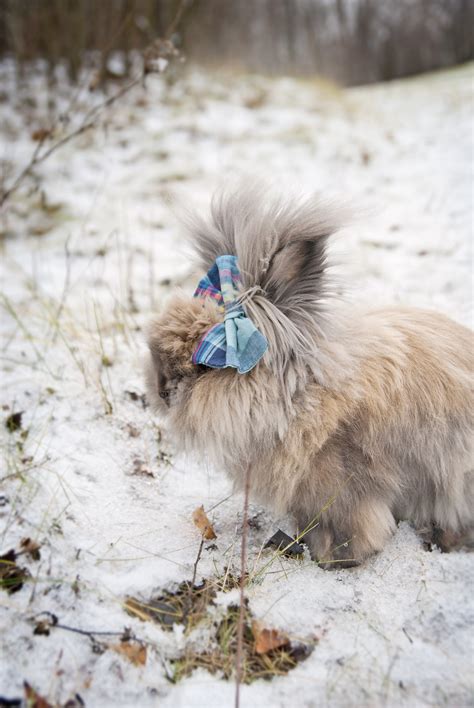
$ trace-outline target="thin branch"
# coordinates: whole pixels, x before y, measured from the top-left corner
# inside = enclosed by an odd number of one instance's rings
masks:
[[[202,538],[200,544],[197,556],[194,564],[192,581],[191,582],[191,586],[190,591],[191,589],[191,592],[195,585],[197,574],[198,565],[200,560],[204,544],[204,538]]]
[[[48,629],[58,628],[67,631],[87,636],[92,639],[96,636],[123,636],[126,634],[131,639],[139,641],[143,641],[138,639],[132,634],[127,634],[126,630],[120,631],[87,630],[60,623],[55,614],[48,611],[44,611],[35,615],[32,619],[32,621],[41,623],[40,617],[45,617],[49,620]]]
[[[35,167],[43,162],[53,153],[67,143],[94,127],[105,109],[109,107],[143,81],[144,73],[140,74],[120,89],[114,94],[93,108],[87,113],[82,122],[77,128],[52,144],[46,151],[40,154],[44,139],[39,142],[29,162],[9,188],[0,195],[0,207],[17,191],[24,179],[31,174]]]
[[[10,187],[0,193],[0,208],[16,192],[23,182],[33,171],[36,166],[44,162],[49,156],[69,142],[94,127],[106,108],[112,105],[136,86],[144,81],[147,72],[146,65],[138,75],[113,94],[100,103],[89,110],[78,127],[55,142],[41,154],[41,150],[47,138],[51,134],[51,130],[40,139],[28,163],[14,181]],[[192,0],[181,0],[175,15],[165,34],[166,41],[176,30],[186,9],[192,4]]]
[[[202,551],[204,546],[204,538],[202,538],[200,544],[195,562],[194,563],[192,580],[189,586],[184,607],[182,622],[186,625],[188,617],[192,607],[193,596],[193,592],[195,587],[198,565],[201,558]]]
[[[206,510],[206,514],[208,514],[215,509],[220,505],[228,500],[233,496],[234,496],[235,492],[232,492],[231,494],[227,496],[223,499],[218,502],[211,507],[207,509]]]
[[[40,151],[46,139],[46,134],[39,141],[33,153],[29,163],[27,165],[20,173],[10,188],[2,192],[0,196],[0,206],[2,206],[7,199],[16,191],[22,182],[31,172],[35,164],[37,164]]]
[[[124,635],[124,631],[120,632],[114,631],[103,631],[85,630],[58,623],[59,624],[53,625],[57,628],[87,636],[93,638],[96,636],[118,636],[120,637]],[[129,638],[136,639],[132,634]]]
[[[244,484],[244,497],[242,538],[241,545],[240,592],[239,615],[237,629],[236,671],[235,708],[239,708],[240,704],[240,687],[242,679],[242,664],[243,642],[244,627],[245,605],[245,593],[246,571],[247,551],[248,529],[248,512],[250,489],[250,464],[246,465]]]

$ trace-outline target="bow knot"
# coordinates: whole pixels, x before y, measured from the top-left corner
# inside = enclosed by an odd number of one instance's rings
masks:
[[[215,325],[203,336],[193,354],[192,358],[193,364],[200,364],[214,368],[234,367],[241,373],[247,373],[255,366],[264,354],[268,346],[266,338],[260,333],[247,316],[239,300],[241,278],[236,256],[226,255],[217,258],[212,267],[198,285],[193,297],[212,298],[224,315],[224,321]]]

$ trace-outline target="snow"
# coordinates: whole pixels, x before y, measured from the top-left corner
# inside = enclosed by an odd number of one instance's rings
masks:
[[[41,561],[19,557],[34,579],[15,594],[0,593],[0,695],[20,697],[24,679],[52,703],[64,703],[78,692],[88,707],[161,705],[166,708],[233,705],[235,686],[200,670],[176,685],[166,679],[167,666],[189,640],[205,645],[206,627],[188,639],[177,626],[172,633],[126,614],[122,604],[128,594],[146,599],[191,577],[200,541],[191,512],[203,503],[218,534],[215,550],[204,550],[197,577],[214,577],[228,566],[239,567],[242,499],[233,494],[224,474],[182,456],[152,414],[126,392],[143,393],[144,327],[176,285],[191,291],[198,279],[167,198],[170,191],[204,208],[215,186],[230,175],[260,172],[280,183],[323,192],[356,205],[360,218],[337,239],[333,250],[351,298],[367,302],[398,302],[435,308],[466,324],[471,324],[472,114],[472,65],[453,70],[369,88],[342,90],[328,83],[191,71],[170,85],[162,77],[150,77],[146,93],[141,87],[111,110],[105,126],[68,144],[37,169],[37,189],[29,182],[7,205],[1,220],[2,353],[2,416],[22,410],[26,440],[2,426],[2,494],[8,499],[0,509],[0,553],[29,536],[41,544]],[[311,656],[288,675],[242,687],[241,706],[384,706],[472,705],[473,557],[466,553],[427,553],[412,528],[403,523],[386,549],[359,569],[324,572],[309,560],[281,560],[261,546],[279,526],[289,531],[288,523],[253,505],[262,527],[251,531],[249,558],[253,581],[247,590],[255,616],[297,638],[320,638]],[[11,64],[0,65],[4,95],[0,105],[3,171],[17,173],[34,148],[30,133],[44,123],[45,85],[40,75],[31,75],[20,92],[13,89]],[[32,618],[45,611],[55,613],[61,624],[87,630],[121,632],[126,625],[149,646],[146,666],[137,666],[110,649],[98,655],[87,636],[53,627],[49,636],[34,635]],[[237,598],[231,593],[219,596],[217,610]],[[137,458],[154,476],[134,474]],[[80,110],[92,100],[85,91],[78,98]],[[68,86],[57,104],[65,110]],[[24,102],[33,89],[38,105]]]

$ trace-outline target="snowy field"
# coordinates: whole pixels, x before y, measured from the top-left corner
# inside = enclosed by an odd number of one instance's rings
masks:
[[[373,303],[396,302],[435,308],[470,326],[471,322],[472,118],[472,65],[434,75],[345,91],[321,82],[191,72],[173,85],[151,76],[147,91],[138,88],[109,112],[105,127],[89,132],[55,153],[5,206],[1,219],[1,420],[0,554],[21,549],[22,538],[39,544],[39,552],[19,555],[16,562],[31,575],[16,593],[0,590],[0,695],[11,699],[24,696],[24,680],[53,705],[81,705],[76,693],[88,707],[129,706],[173,708],[233,706],[234,684],[200,669],[177,683],[170,682],[174,660],[189,646],[206,647],[213,623],[237,597],[237,591],[219,592],[208,618],[189,634],[176,624],[171,631],[127,613],[123,606],[128,595],[145,601],[192,578],[201,539],[191,515],[201,503],[208,512],[218,538],[205,546],[197,569],[196,580],[221,578],[228,567],[238,575],[242,503],[223,473],[182,457],[143,401],[144,326],[176,285],[192,290],[200,274],[194,271],[167,196],[172,192],[204,209],[214,188],[226,177],[254,172],[355,203],[360,218],[337,239],[336,249],[350,298]],[[305,706],[473,706],[472,651],[474,556],[464,553],[427,552],[412,529],[403,523],[384,552],[356,570],[323,571],[308,559],[285,559],[261,546],[278,527],[290,531],[287,521],[251,506],[248,597],[252,613],[268,626],[285,631],[292,638],[316,644],[311,655],[286,675],[242,687],[241,704],[245,708]],[[9,65],[0,66],[1,161],[4,172],[18,173],[36,147],[31,133],[45,125],[46,93],[42,80],[32,75],[20,92],[15,90]],[[147,651],[134,661],[116,646],[126,626]],[[59,625],[36,635],[39,621],[50,618],[53,613]],[[92,100],[86,91],[75,97],[78,113]],[[55,110],[66,110],[71,93],[66,86]]]

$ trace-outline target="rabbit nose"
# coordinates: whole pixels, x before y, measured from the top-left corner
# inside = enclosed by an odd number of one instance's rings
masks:
[[[161,399],[166,400],[169,396],[169,391],[164,390],[159,392],[159,395]]]

